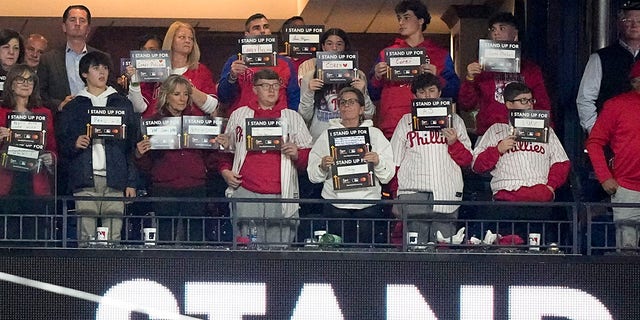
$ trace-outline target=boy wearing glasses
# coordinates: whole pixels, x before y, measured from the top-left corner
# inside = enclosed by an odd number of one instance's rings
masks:
[[[516,137],[512,134],[512,127],[506,123],[494,123],[478,141],[473,153],[473,161],[472,168],[475,173],[491,172],[492,178],[490,183],[494,201],[531,202],[549,202],[554,200],[556,189],[565,183],[570,169],[569,159],[553,129],[549,127],[549,134],[548,143],[516,141]],[[517,219],[550,220],[553,216],[548,208],[534,207],[522,207],[506,206],[496,210],[488,210],[484,218],[505,219]],[[506,86],[503,94],[507,111],[515,109],[520,110],[531,110],[535,102],[531,89],[522,83],[514,82]],[[491,217],[491,211],[495,216]],[[503,233],[509,230],[502,230]]]
[[[270,69],[263,69],[255,73],[253,80],[253,89],[254,97],[248,105],[238,108],[231,115],[224,134],[218,137],[218,141],[227,149],[232,149],[235,154],[221,158],[220,171],[228,186],[226,196],[235,198],[274,199],[282,198],[291,199],[299,198],[297,170],[306,168],[312,138],[302,117],[295,111],[287,108],[286,103],[281,103],[279,93],[281,86],[281,79],[275,71]],[[245,203],[239,202],[232,206],[232,214],[238,221],[238,225],[234,227],[236,235],[247,235],[251,220],[256,224],[258,241],[270,244],[285,244],[291,242],[296,233],[299,203]],[[282,142],[280,149],[249,151],[247,140],[253,141],[248,135],[246,118],[265,119],[277,119],[281,120]]]

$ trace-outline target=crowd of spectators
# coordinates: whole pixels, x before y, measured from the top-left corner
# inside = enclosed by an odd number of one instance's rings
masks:
[[[179,21],[172,23],[164,36],[146,35],[135,50],[167,50],[171,61],[170,75],[163,82],[139,82],[135,66],[128,66],[124,74],[116,72],[111,56],[86,44],[92,21],[89,7],[70,5],[62,15],[62,29],[67,40],[62,48],[48,48],[47,39],[36,33],[25,38],[14,30],[0,29],[0,151],[4,159],[0,171],[0,214],[17,216],[26,212],[40,213],[42,204],[36,201],[25,204],[10,200],[12,196],[51,196],[50,178],[55,170],[57,193],[79,197],[136,197],[139,188],[156,197],[219,197],[265,199],[296,199],[302,197],[355,200],[351,203],[327,203],[312,216],[328,219],[321,228],[349,242],[372,243],[389,240],[389,235],[376,239],[377,226],[370,219],[414,218],[405,231],[418,233],[418,244],[456,236],[459,205],[432,205],[431,201],[463,201],[465,175],[483,175],[491,180],[489,201],[553,202],[558,189],[565,185],[571,165],[549,119],[548,141],[524,141],[517,139],[508,111],[551,110],[552,106],[539,65],[523,58],[518,72],[494,72],[485,70],[479,62],[470,63],[462,80],[456,73],[450,53],[424,36],[431,17],[425,4],[418,0],[403,0],[395,8],[399,33],[392,45],[382,50],[369,74],[357,69],[352,81],[335,84],[321,78],[315,58],[294,58],[279,53],[273,67],[252,66],[238,54],[227,59],[216,83],[213,72],[200,61],[201,49],[193,25]],[[640,90],[628,90],[640,79],[640,64],[633,65],[640,47],[640,2],[630,1],[622,6],[618,18],[621,35],[619,43],[595,53],[589,60],[577,99],[582,125],[590,135],[587,146],[598,180],[614,202],[638,202],[639,180],[633,138],[638,121],[633,117]],[[234,202],[229,213],[238,222],[231,227],[232,235],[274,244],[290,244],[299,234],[299,218],[311,212],[300,212],[298,203]],[[141,121],[185,116],[229,118],[225,128],[216,138],[220,150],[157,150],[142,132]],[[207,224],[196,218],[207,217],[207,207],[201,202],[154,202],[159,239],[165,243],[206,241]],[[343,190],[336,187],[336,157],[332,152],[329,131],[366,128],[367,148],[360,159],[369,166],[370,184]],[[5,165],[12,134],[8,122],[9,114],[45,115],[47,138],[39,152],[38,168],[29,172],[12,170]],[[125,202],[77,198],[78,243],[86,245],[95,240],[97,226],[110,228],[107,241],[120,242]],[[463,120],[454,111],[444,129],[416,129],[412,103],[416,99],[438,99],[447,98],[464,111],[477,110],[475,134],[470,138]],[[410,80],[396,80],[385,57],[387,50],[418,48],[425,49],[424,61]],[[101,110],[122,112],[126,133],[118,139],[91,135],[89,127],[93,114]],[[521,26],[512,13],[500,12],[488,20],[489,40],[519,42]],[[509,210],[487,212],[478,218],[536,220],[558,220],[558,211],[516,205]],[[638,247],[637,209],[614,210],[618,228],[618,246]],[[250,120],[277,120],[277,148],[254,149]],[[320,35],[319,50],[333,53],[355,51],[345,30],[331,27]],[[38,238],[33,219],[15,224],[5,218],[4,239]],[[243,37],[272,35],[269,19],[258,12],[246,20]],[[379,205],[361,203],[357,200],[380,200],[385,193],[396,199],[425,203],[396,205],[388,210]],[[537,227],[512,228],[512,233],[525,237]],[[603,149],[610,145],[615,159],[608,167]],[[303,25],[305,20],[296,15],[282,26]],[[227,187],[225,192],[207,190],[210,181]]]

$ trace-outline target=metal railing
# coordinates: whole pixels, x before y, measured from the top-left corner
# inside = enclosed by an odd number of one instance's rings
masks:
[[[259,246],[252,244],[247,234],[241,234],[238,225],[244,222],[233,215],[214,216],[207,213],[165,216],[155,216],[153,207],[159,203],[176,203],[200,202],[212,206],[234,206],[239,202],[256,203],[293,203],[323,205],[329,203],[335,204],[354,203],[353,200],[295,199],[184,198],[165,198],[143,197],[129,199],[123,218],[121,239],[112,241],[96,239],[78,239],[78,222],[80,218],[92,216],[78,214],[73,207],[76,200],[123,201],[123,198],[89,198],[73,197],[39,198],[3,198],[3,201],[43,201],[47,204],[45,213],[26,213],[11,215],[0,215],[0,246],[60,247],[64,248],[83,247],[151,247],[162,249],[182,249],[186,248],[221,249],[322,250],[411,251],[443,252],[452,253],[466,252],[475,253],[538,253],[597,254],[618,249],[609,242],[598,242],[601,237],[610,239],[613,222],[605,221],[592,221],[594,217],[592,213],[594,207],[612,207],[607,203],[553,202],[549,203],[519,203],[484,201],[436,201],[430,202],[402,200],[358,200],[354,202],[380,206],[385,214],[376,219],[338,218],[327,218],[322,211],[308,213],[299,218],[283,219],[255,218],[253,223],[278,227],[293,226],[294,234],[288,241],[271,242],[261,239]],[[441,240],[430,243],[415,243],[409,239],[409,225],[414,221],[453,223],[457,230],[465,227],[463,238],[446,235]],[[460,205],[458,218],[423,219],[408,216],[394,217],[390,215],[391,207],[400,204]],[[531,208],[535,211],[552,210],[557,213],[557,218],[545,220],[530,218],[511,219],[507,217],[496,219],[483,219],[483,212],[507,212],[510,208]],[[156,228],[156,240],[144,242],[144,228]],[[323,242],[318,237],[314,238],[314,231],[324,231],[340,237],[331,239],[328,235]],[[539,244],[529,245],[528,234],[541,234]],[[370,228],[371,239],[363,239],[359,236],[361,228]],[[358,234],[354,236],[347,234],[354,224]],[[490,235],[497,235],[495,241],[482,241]],[[119,217],[119,215],[95,217],[96,218]],[[623,206],[640,207],[640,203]]]

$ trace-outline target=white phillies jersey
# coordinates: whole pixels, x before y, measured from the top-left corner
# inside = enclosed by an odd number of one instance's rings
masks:
[[[555,163],[563,162],[569,160],[567,155],[555,133],[550,127],[548,143],[526,142],[517,142],[516,146],[502,155],[491,172],[492,177],[491,184],[491,189],[494,194],[500,190],[514,191],[523,186],[528,187],[539,184],[547,184],[550,167]],[[475,166],[478,156],[488,148],[497,146],[500,141],[511,135],[511,128],[510,124],[498,123],[493,125],[489,128],[478,142],[473,152],[473,165]]]
[[[413,131],[411,124],[411,114],[409,113],[403,116],[398,123],[391,140],[395,165],[399,168],[397,173],[398,187],[397,194],[405,194],[419,192],[432,192],[436,201],[452,201],[461,200],[463,189],[462,169],[453,159],[449,153],[449,148],[445,137],[438,131]],[[459,116],[453,114],[453,128],[457,131],[458,139],[471,156],[471,143],[467,133],[465,124]],[[438,205],[433,207],[435,212],[454,212],[458,206],[448,205]]]

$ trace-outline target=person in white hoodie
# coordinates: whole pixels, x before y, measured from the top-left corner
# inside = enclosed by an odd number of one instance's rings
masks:
[[[353,87],[345,87],[340,92],[338,97],[340,118],[331,119],[329,129],[367,127],[369,132],[370,151],[365,153],[363,159],[374,164],[374,182],[373,186],[343,190],[334,190],[331,167],[334,163],[334,159],[330,154],[328,130],[319,136],[309,155],[307,170],[310,181],[314,183],[324,183],[322,193],[323,199],[350,199],[357,200],[353,203],[347,204],[329,203],[325,204],[324,213],[327,218],[338,218],[346,220],[333,220],[328,223],[329,233],[340,235],[346,244],[363,243],[373,243],[374,226],[371,219],[382,219],[382,213],[380,205],[358,203],[358,200],[381,200],[381,183],[387,183],[393,178],[395,170],[391,145],[380,130],[374,127],[372,120],[364,120],[365,98],[361,91]],[[354,218],[364,220],[350,220]]]
[[[59,114],[58,127],[56,131],[61,156],[69,165],[68,183],[75,196],[112,197],[135,197],[136,189],[137,172],[133,162],[133,156],[139,132],[139,122],[133,111],[131,102],[107,84],[111,63],[110,58],[102,52],[97,51],[88,53],[79,61],[79,73],[86,86],[66,106]],[[76,201],[76,209],[79,216],[79,246],[85,246],[96,235],[97,217],[101,218],[102,226],[110,228],[108,240],[118,242],[121,238],[122,221],[121,217],[124,211],[124,203],[120,201],[85,201]],[[88,111],[92,108],[118,109],[125,110],[122,119],[124,139],[110,138],[94,138],[89,134],[88,126],[91,122],[91,116]]]

